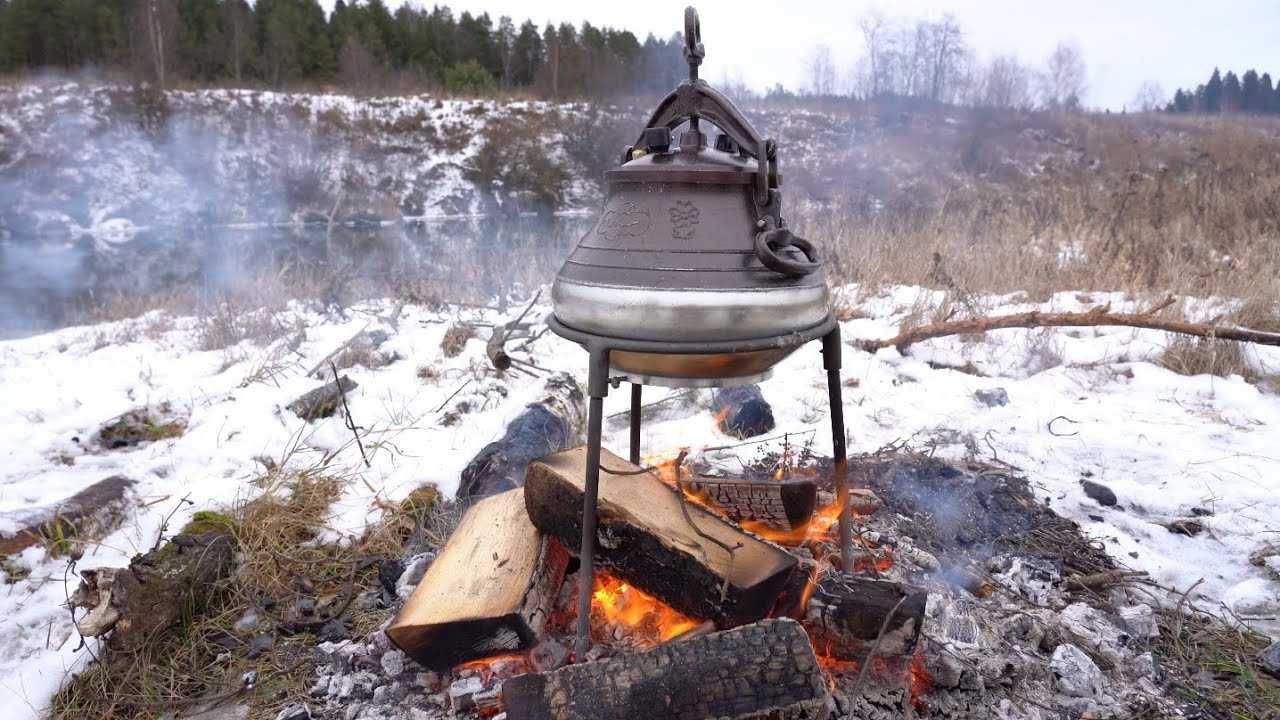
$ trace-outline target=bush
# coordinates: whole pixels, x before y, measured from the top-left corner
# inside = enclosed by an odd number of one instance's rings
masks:
[[[457,94],[472,95],[484,94],[493,91],[496,87],[495,79],[479,62],[473,59],[446,68],[443,74],[443,84],[448,92]]]

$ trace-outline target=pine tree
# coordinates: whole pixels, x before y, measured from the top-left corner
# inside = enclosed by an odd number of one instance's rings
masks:
[[[1265,110],[1265,106],[1269,103],[1269,98],[1265,101],[1261,95],[1261,87],[1259,77],[1255,70],[1250,69],[1241,76],[1241,86],[1240,109],[1246,112],[1260,112]]]
[[[1268,113],[1277,112],[1280,108],[1277,108],[1275,100],[1275,89],[1273,88],[1272,79],[1269,73],[1264,72],[1261,77],[1259,85],[1259,91],[1260,111]]]
[[[1222,88],[1222,98],[1221,109],[1225,112],[1236,112],[1241,110],[1241,101],[1242,95],[1240,81],[1233,71],[1228,71],[1223,79]]]
[[[1215,68],[1209,82],[1204,86],[1203,101],[1199,108],[1203,112],[1216,113],[1222,111],[1223,87],[1223,82],[1219,70]]]

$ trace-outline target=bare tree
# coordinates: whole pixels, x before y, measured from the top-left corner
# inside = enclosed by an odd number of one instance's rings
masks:
[[[865,91],[868,96],[875,97],[885,90],[887,85],[885,75],[889,62],[889,54],[891,42],[889,35],[892,29],[884,15],[876,9],[859,20],[859,26],[866,49],[866,78]]]
[[[1019,62],[1015,56],[995,56],[987,66],[982,78],[981,91],[974,103],[990,107],[1023,109],[1032,105],[1032,70]]]
[[[233,78],[237,84],[241,82],[243,70],[252,44],[250,36],[249,24],[251,19],[251,11],[243,0],[228,0],[221,5],[221,10],[224,15],[224,23],[227,29],[228,50]]]
[[[1167,102],[1167,96],[1159,83],[1151,80],[1141,83],[1131,103],[1133,109],[1143,112],[1150,112],[1162,109]]]
[[[1046,107],[1054,109],[1075,109],[1080,106],[1087,88],[1087,71],[1080,49],[1073,44],[1059,43],[1047,60],[1044,72],[1041,77],[1041,101]]]
[[[928,59],[929,99],[936,102],[946,99],[943,94],[947,89],[947,83],[955,79],[959,74],[959,65],[966,52],[962,30],[952,15],[946,15],[940,21],[924,24],[929,52]]]
[[[835,90],[835,84],[836,72],[830,47],[826,45],[819,45],[811,53],[808,65],[810,92],[815,95],[824,96],[833,94]]]
[[[339,78],[345,87],[356,88],[375,86],[374,79],[378,74],[378,70],[372,57],[359,39],[357,33],[350,33],[345,39],[338,58],[339,68]]]
[[[166,86],[167,74],[171,62],[176,55],[176,41],[180,19],[174,3],[168,0],[140,0],[135,9],[133,46],[137,63],[157,86],[162,89]]]

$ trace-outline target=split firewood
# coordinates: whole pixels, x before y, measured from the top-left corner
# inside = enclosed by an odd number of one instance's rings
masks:
[[[820,578],[813,590],[804,613],[804,624],[815,644],[824,654],[843,660],[862,660],[874,644],[877,656],[894,656],[906,654],[915,648],[923,625],[927,594],[924,589],[894,582],[827,573]]]
[[[82,582],[70,599],[70,606],[89,610],[76,624],[84,636],[98,636],[111,631],[107,646],[112,651],[131,653],[141,649],[163,631],[187,619],[191,608],[207,600],[234,568],[234,542],[227,532],[215,531],[194,536],[180,534],[163,546],[134,557],[127,568],[100,568],[81,571]]]
[[[1139,313],[1114,313],[1106,306],[1083,312],[1068,312],[1058,313],[1035,311],[999,316],[944,321],[902,331],[897,336],[886,339],[866,339],[849,341],[853,346],[870,353],[891,346],[901,351],[918,342],[947,336],[984,333],[993,330],[1016,328],[1055,327],[1121,326],[1164,331],[1212,339],[1229,340],[1275,346],[1280,346],[1280,333],[1261,331],[1209,323],[1198,323],[1157,317],[1156,313],[1173,303],[1171,298],[1153,308]]]
[[[543,634],[569,561],[569,552],[534,527],[526,514],[524,490],[519,488],[478,501],[467,513],[386,632],[393,643],[424,666],[440,671],[468,660],[521,650],[533,646]]]
[[[45,543],[59,545],[72,543],[77,539],[100,538],[112,532],[121,525],[135,502],[132,489],[136,483],[122,476],[113,476],[92,484],[68,498],[58,503],[4,513],[0,513],[0,555],[14,554],[28,547]]]
[[[817,502],[817,486],[813,480],[801,479],[751,479],[696,476],[686,481],[686,486],[696,494],[700,495],[735,521],[753,520],[773,529],[790,530],[806,525],[813,513]]]
[[[730,630],[662,645],[646,652],[621,655],[599,661],[567,666],[552,673],[520,675],[504,682],[502,693],[508,720],[639,720],[647,718],[670,718],[676,720],[770,718],[776,720],[816,720],[828,716],[829,691],[807,636],[798,624],[788,619],[772,619]]]
[[[557,373],[546,380],[541,398],[537,402],[529,404],[507,427],[502,438],[486,445],[463,469],[457,494],[459,498],[487,496],[523,485],[529,461],[572,446],[580,441],[586,414],[585,396],[575,379],[566,373]]]
[[[598,506],[599,529],[596,562],[607,571],[693,618],[714,620],[721,628],[754,621],[767,615],[796,565],[796,559],[777,546],[747,533],[700,505],[684,505],[676,492],[657,477],[607,451],[602,451]],[[525,497],[530,518],[537,527],[576,550],[580,542],[586,467],[585,446],[553,454],[530,464],[525,487]]]

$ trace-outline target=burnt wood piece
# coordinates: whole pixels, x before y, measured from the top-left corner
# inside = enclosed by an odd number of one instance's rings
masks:
[[[133,653],[154,642],[160,634],[202,612],[224,591],[222,584],[235,567],[235,543],[227,531],[216,531],[195,535],[179,534],[163,546],[134,557],[127,568],[98,568],[81,571],[82,582],[70,599],[72,607],[88,609],[87,613],[77,618],[77,627],[84,636],[98,636],[112,630],[106,645],[111,652]]]
[[[351,393],[359,385],[343,374],[337,381],[332,381],[303,395],[288,405],[288,409],[306,421],[311,421],[332,416],[341,405],[342,393]]]
[[[507,427],[501,438],[484,446],[463,470],[457,494],[459,498],[488,496],[523,485],[529,461],[571,446],[580,441],[586,413],[584,394],[575,379],[563,372],[547,378],[542,396],[537,402],[529,404]]]
[[[790,480],[728,478],[697,476],[688,480],[688,487],[697,493],[703,493],[707,501],[724,511],[727,516],[736,521],[753,520],[775,529],[789,530],[806,525],[815,510],[817,499],[817,486],[813,480]]]
[[[605,660],[568,666],[552,673],[520,675],[504,682],[502,692],[508,720],[681,720],[767,718],[775,720],[822,720],[828,716],[828,688],[808,639],[800,625],[790,619],[771,619],[738,628],[662,645],[643,653],[619,655]]]
[[[649,473],[605,450],[601,455],[596,564],[692,618],[713,620],[720,628],[756,621],[768,613],[798,561],[778,546],[748,534],[717,515],[691,502],[684,506],[674,490]],[[535,526],[562,541],[568,547],[575,547],[582,531],[582,501],[586,463],[585,446],[553,454],[530,464],[524,492],[529,516]]]
[[[838,659],[863,661],[884,627],[884,634],[875,650],[878,656],[897,656],[910,652],[917,643],[923,624],[927,594],[924,589],[895,582],[843,576],[837,573],[829,573],[820,578],[809,599],[804,616],[804,624],[820,654]]]
[[[770,404],[764,398],[758,385],[754,385],[734,386],[718,389],[712,397],[711,410],[716,416],[719,429],[726,434],[740,439],[744,439],[764,434],[775,428],[775,421]]]
[[[133,503],[132,487],[137,483],[122,476],[112,476],[92,484],[68,498],[58,503],[19,510],[0,514],[0,524],[12,529],[0,530],[0,555],[12,554],[41,543],[74,543],[76,539],[97,539],[111,533],[123,523]]]
[[[481,500],[471,507],[386,632],[393,643],[418,662],[432,669],[446,669],[468,660],[525,649],[535,644],[542,634],[560,588],[569,560],[568,551],[541,533],[530,522],[525,511],[524,490],[519,488]]]

